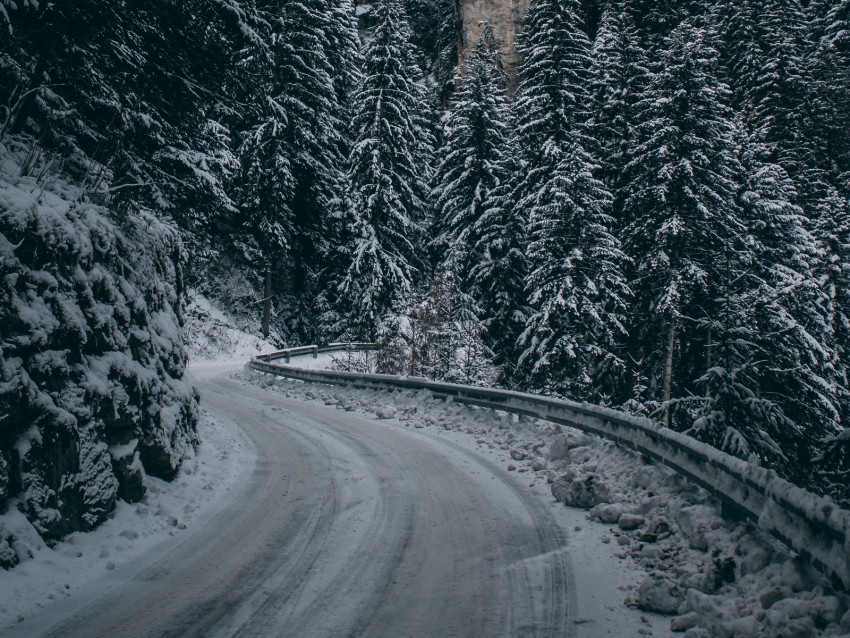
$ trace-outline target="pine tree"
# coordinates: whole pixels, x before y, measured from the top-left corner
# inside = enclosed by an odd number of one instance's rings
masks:
[[[478,225],[485,209],[491,205],[491,194],[503,180],[503,151],[507,142],[507,105],[499,66],[498,51],[489,23],[485,28],[474,52],[468,58],[463,78],[444,119],[443,144],[439,152],[434,178],[433,196],[436,212],[433,246],[441,269],[451,271],[462,291],[471,294],[470,270],[482,259],[475,251],[478,241]]]
[[[409,41],[409,31],[404,10],[396,0],[384,0],[376,7],[374,16],[377,22],[364,48],[365,69],[355,97],[358,107],[353,123],[355,133],[349,178],[352,187],[351,204],[341,220],[345,241],[340,257],[343,263],[339,280],[337,305],[353,333],[362,338],[374,338],[384,316],[403,307],[426,266],[420,248],[424,242],[424,227],[428,220],[428,181],[432,140],[429,124],[421,109],[426,100]]]
[[[810,53],[806,62],[808,92],[807,111],[810,135],[813,139],[812,146],[819,151],[810,158],[829,176],[829,181],[836,186],[843,183],[846,195],[850,162],[850,7],[850,6],[847,1],[833,3],[812,3],[809,9],[811,24],[809,32],[818,43]]]
[[[616,239],[611,235],[611,195],[594,175],[599,167],[588,151],[588,84],[590,42],[580,27],[582,20],[578,3],[545,1],[534,4],[528,14],[520,49],[523,58],[517,95],[517,131],[520,147],[524,149],[527,175],[516,198],[516,206],[528,215],[530,231],[528,254],[530,267],[525,286],[531,309],[520,343],[525,349],[519,361],[530,371],[532,385],[579,399],[594,397],[603,400],[618,388],[624,365],[616,349],[624,334],[623,320],[628,289],[621,271],[624,258]]]
[[[615,226],[620,227],[625,223],[622,200],[625,193],[624,169],[627,162],[629,149],[634,140],[636,100],[648,75],[646,54],[640,47],[638,34],[632,22],[629,8],[620,0],[614,0],[605,6],[591,52],[593,62],[591,71],[593,110],[591,125],[595,153],[599,158],[601,168],[597,175],[611,192],[614,198],[612,209]]]
[[[705,361],[705,337],[696,333],[694,320],[711,315],[703,305],[716,298],[724,278],[717,262],[727,247],[740,242],[745,230],[734,204],[737,185],[734,178],[740,173],[727,87],[716,78],[716,52],[703,34],[688,20],[674,30],[666,40],[664,55],[640,101],[639,143],[633,150],[627,170],[630,183],[626,205],[632,223],[626,228],[625,243],[628,255],[635,261],[631,283],[636,296],[631,317],[633,358],[639,363],[634,374],[648,378],[647,400],[667,406],[670,399],[684,392]],[[666,417],[669,423],[672,413],[666,409]]]
[[[625,259],[618,242],[609,231],[613,220],[607,212],[612,200],[602,184],[592,176],[596,166],[588,154],[577,144],[569,149],[550,180],[540,191],[519,203],[531,211],[530,236],[528,256],[531,266],[526,285],[532,310],[520,341],[527,347],[520,360],[530,362],[532,384],[579,400],[610,401],[611,396],[621,394],[625,365],[619,350],[625,335],[625,312],[630,292],[622,272]]]
[[[549,158],[558,153],[558,145],[565,144],[579,132],[585,134],[590,105],[588,94],[590,62],[590,42],[580,27],[582,21],[580,4],[574,0],[559,2],[552,0],[540,0],[531,6],[526,16],[524,30],[517,41],[518,54],[523,58],[516,98],[516,129],[525,157],[532,164],[529,168],[533,171],[537,165],[546,166],[558,162]],[[541,175],[537,181],[545,181],[545,175]],[[529,184],[530,191],[537,187],[533,184]]]
[[[759,8],[759,42],[764,58],[750,84],[752,110],[748,127],[757,134],[760,141],[770,144],[774,153],[773,160],[779,164],[794,178],[804,173],[813,151],[808,139],[805,118],[807,87],[802,41],[804,37],[804,11],[797,0],[772,0]]]
[[[498,382],[509,387],[516,387],[520,382],[517,366],[522,351],[517,342],[524,328],[527,315],[525,293],[525,282],[527,274],[527,216],[516,204],[517,186],[510,177],[523,174],[515,145],[516,141],[512,135],[507,141],[501,172],[505,177],[492,192],[489,206],[484,211],[473,234],[479,238],[473,252],[480,257],[470,272],[475,297],[480,308],[484,332],[482,336],[487,347],[493,354],[493,362],[499,371]]]
[[[411,41],[420,57],[420,64],[424,70],[428,81],[433,83],[432,95],[438,104],[444,106],[449,102],[455,89],[456,74],[459,62],[459,41],[458,32],[459,26],[458,3],[453,0],[405,0],[405,6],[407,10],[412,33]]]
[[[343,185],[343,153],[347,146],[345,135],[345,84],[353,79],[351,70],[335,81],[338,70],[333,63],[347,56],[345,47],[353,44],[344,31],[338,31],[340,5],[317,0],[299,0],[284,3],[267,17],[271,25],[271,45],[267,58],[260,58],[260,73],[265,77],[264,96],[256,123],[251,127],[242,147],[242,173],[244,222],[259,248],[258,269],[265,274],[265,300],[263,331],[268,332],[269,304],[274,273],[287,273],[283,283],[276,287],[290,294],[284,319],[290,333],[305,339],[314,338],[313,307],[318,261],[324,250],[323,236],[328,214],[333,208]],[[334,34],[336,43],[327,35]]]
[[[770,153],[761,144],[743,138],[742,173],[744,180],[738,200],[749,233],[743,242],[728,243],[723,252],[724,276],[712,313],[712,320],[699,323],[711,332],[706,355],[708,370],[697,382],[701,401],[691,433],[725,451],[766,464],[799,484],[816,488],[810,469],[812,460],[821,452],[823,439],[836,432],[839,407],[844,400],[834,372],[838,363],[821,310],[827,303],[815,270],[820,249],[810,231],[802,209],[794,203],[798,198],[796,188],[784,169],[768,160]]]

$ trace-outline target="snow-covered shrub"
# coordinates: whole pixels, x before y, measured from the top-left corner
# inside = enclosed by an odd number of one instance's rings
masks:
[[[127,214],[117,224],[105,208],[83,202],[79,191],[58,181],[44,187],[31,178],[0,178],[0,508],[9,497],[20,496],[19,506],[46,539],[56,539],[72,531],[90,529],[105,519],[119,496],[141,498],[144,472],[169,480],[197,440],[197,392],[184,380],[185,356],[180,334],[181,245],[176,231],[147,213]]]

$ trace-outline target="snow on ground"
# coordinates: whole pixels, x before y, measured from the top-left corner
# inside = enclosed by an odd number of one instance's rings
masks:
[[[280,350],[274,344],[246,331],[247,326],[240,326],[216,307],[211,301],[199,293],[190,290],[190,301],[185,313],[186,323],[184,329],[186,345],[191,361],[196,362],[232,360],[246,360],[251,357]]]
[[[250,471],[255,456],[249,444],[243,439],[235,426],[203,411],[199,428],[202,440],[193,457],[184,461],[178,477],[169,483],[147,476],[147,494],[141,502],[132,504],[120,501],[108,520],[92,532],[71,534],[51,548],[45,545],[33,528],[13,503],[7,512],[0,516],[0,529],[15,536],[14,548],[22,561],[14,569],[0,573],[0,636],[8,627],[58,601],[69,597],[76,591],[118,569],[132,569],[135,559],[203,521],[221,508],[229,494]]]
[[[289,397],[324,403],[341,410],[362,412],[400,427],[410,427],[460,443],[503,466],[551,506],[565,532],[577,591],[577,632],[582,637],[683,635],[687,638],[805,638],[811,636],[850,636],[850,595],[835,592],[795,554],[751,524],[722,519],[719,503],[683,478],[605,440],[540,420],[436,400],[427,392],[365,390],[305,383],[246,371],[236,376],[246,382],[260,383]],[[291,365],[317,367],[317,360],[298,358]]]

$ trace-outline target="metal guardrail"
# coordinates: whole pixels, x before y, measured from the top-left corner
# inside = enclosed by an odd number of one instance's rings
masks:
[[[316,345],[312,345],[290,348],[263,355],[259,355],[256,359],[261,361],[270,362],[274,360],[284,359],[288,365],[292,357],[311,355],[315,359],[319,353],[338,352],[347,352],[372,351],[380,349],[379,344],[360,342],[335,342],[321,347]]]
[[[683,434],[671,430],[649,419],[598,406],[518,392],[431,381],[422,378],[323,370],[310,370],[271,363],[274,359],[289,359],[298,355],[358,349],[376,350],[376,344],[333,344],[325,349],[312,346],[291,349],[252,359],[249,366],[256,371],[303,381],[383,390],[400,389],[430,391],[435,397],[449,399],[459,403],[524,415],[568,426],[603,437],[655,460],[703,487],[734,513],[752,520],[831,578],[834,584],[850,591],[850,512],[839,507],[831,498],[814,495],[779,477],[775,472],[733,457]]]

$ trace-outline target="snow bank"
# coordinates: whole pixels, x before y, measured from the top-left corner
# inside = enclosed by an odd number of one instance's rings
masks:
[[[187,351],[193,361],[245,360],[251,357],[269,353],[279,350],[274,344],[251,332],[248,326],[239,324],[220,310],[205,296],[190,289],[189,294],[190,302],[187,306],[185,314],[185,327],[184,331]]]
[[[145,473],[171,480],[197,440],[197,398],[195,389],[183,379],[186,358],[180,334],[181,245],[176,231],[145,212],[126,214],[119,220],[107,209],[84,202],[81,192],[57,179],[45,185],[32,179],[0,175],[0,502],[0,508],[8,507],[11,498],[44,538],[52,542],[74,531],[91,529],[105,520],[119,497],[141,498]],[[8,555],[1,563],[8,568],[21,557]],[[116,446],[125,446],[119,458],[109,452]],[[14,161],[3,157],[6,167]]]
[[[239,483],[248,475],[255,453],[234,424],[203,411],[199,426],[203,433],[203,442],[182,461],[179,475],[169,483],[150,477],[146,478],[148,489],[141,500],[135,503],[118,502],[106,521],[95,530],[87,533],[73,533],[48,547],[20,510],[12,506],[0,518],[0,557],[5,552],[18,556],[20,562],[14,570],[0,572],[0,636],[13,630],[19,622],[32,615],[56,613],[55,603],[79,595],[90,583],[103,581],[103,587],[109,587],[107,576],[137,569],[179,540],[182,534],[200,526],[219,509]],[[128,452],[129,446],[109,450],[117,454]]]

